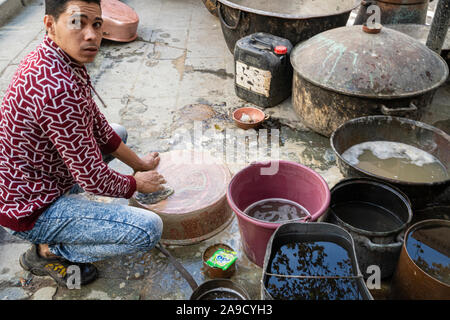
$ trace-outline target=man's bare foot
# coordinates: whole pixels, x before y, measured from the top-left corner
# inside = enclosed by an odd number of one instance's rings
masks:
[[[41,257],[48,258],[54,258],[58,257],[58,256],[50,252],[48,244],[39,244],[38,247],[38,252]]]

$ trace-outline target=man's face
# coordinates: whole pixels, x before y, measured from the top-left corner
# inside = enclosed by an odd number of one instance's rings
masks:
[[[101,8],[98,4],[79,1],[71,1],[67,4],[66,9],[59,17],[56,22],[53,16],[46,15],[44,21],[49,37],[63,50],[76,61],[81,64],[93,62],[99,50],[102,38],[102,17]]]

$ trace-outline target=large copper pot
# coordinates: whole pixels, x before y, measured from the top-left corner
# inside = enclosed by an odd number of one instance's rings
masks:
[[[364,116],[379,115],[407,117],[419,121],[431,102],[437,88],[445,82],[449,73],[447,65],[441,57],[421,43],[402,33],[385,27],[370,30],[359,25],[332,29],[317,35],[312,38],[297,45],[291,53],[291,60],[294,70],[292,100],[294,109],[304,124],[320,134],[328,136],[342,124],[352,119]]]
[[[271,1],[251,0],[217,0],[217,11],[226,43],[231,53],[234,52],[235,45],[238,40],[251,34],[261,32],[272,34],[287,39],[294,45],[324,31],[346,25],[352,10],[360,4],[361,0],[304,0],[300,1],[296,0]]]

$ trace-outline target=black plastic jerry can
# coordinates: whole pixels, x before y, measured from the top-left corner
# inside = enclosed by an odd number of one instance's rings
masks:
[[[290,56],[293,46],[289,40],[265,33],[255,33],[237,41],[234,52],[235,66],[235,91],[238,97],[261,107],[271,107],[277,105],[286,99],[291,95],[293,71],[290,61]]]

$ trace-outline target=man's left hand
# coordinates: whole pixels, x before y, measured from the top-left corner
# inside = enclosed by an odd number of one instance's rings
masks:
[[[143,171],[147,171],[154,170],[159,164],[160,160],[159,153],[157,152],[153,152],[141,158],[141,165],[137,168],[135,168],[134,172]]]

